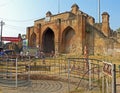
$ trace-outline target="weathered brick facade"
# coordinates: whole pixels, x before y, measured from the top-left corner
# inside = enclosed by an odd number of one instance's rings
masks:
[[[109,25],[109,14],[106,12],[105,11],[102,15],[102,23],[95,23],[95,21],[93,17],[79,10],[79,6],[76,4],[75,4],[71,7],[71,11],[66,12],[54,15],[49,11],[46,13],[46,17],[41,19],[35,20],[34,22],[34,26],[30,27],[27,28],[27,35],[28,43],[29,47],[38,47],[43,51],[47,53],[50,53],[51,51],[55,51],[55,53],[62,53],[75,54],[80,55],[84,53],[84,47],[87,46],[90,55],[91,54],[96,54],[98,55],[107,54],[108,50],[109,49],[113,49],[116,45],[119,46],[119,41],[118,43],[117,39],[111,38],[109,37],[113,37],[112,32]]]

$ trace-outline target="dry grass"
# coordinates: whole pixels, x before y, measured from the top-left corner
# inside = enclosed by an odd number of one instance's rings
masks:
[[[116,57],[108,56],[89,56],[89,58],[93,58],[98,59],[105,61],[111,62],[115,64],[118,64],[120,61],[120,57]]]

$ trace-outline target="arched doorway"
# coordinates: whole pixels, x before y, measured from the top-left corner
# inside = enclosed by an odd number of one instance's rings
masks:
[[[31,41],[30,39],[31,43],[31,47],[36,47],[36,35],[33,31],[33,34],[31,36]]]
[[[72,27],[67,27],[64,31],[62,35],[63,39],[62,37],[62,45],[63,49],[62,52],[66,53],[70,53],[72,50],[72,46],[76,45],[74,44],[75,40],[74,42],[75,38],[75,33],[74,29],[70,28]]]
[[[42,39],[42,46],[43,52],[48,53],[50,53],[55,50],[55,46],[54,39],[55,38],[54,33],[49,27],[44,33]]]

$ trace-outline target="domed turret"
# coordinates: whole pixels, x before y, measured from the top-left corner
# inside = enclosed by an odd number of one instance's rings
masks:
[[[73,4],[71,8],[72,8],[71,12],[75,14],[77,14],[79,9],[79,6],[77,4]]]
[[[103,12],[102,15],[102,30],[105,35],[109,37],[110,33],[109,20],[109,14],[107,12]]]
[[[49,10],[46,14],[46,17],[48,17],[52,15],[52,14]]]

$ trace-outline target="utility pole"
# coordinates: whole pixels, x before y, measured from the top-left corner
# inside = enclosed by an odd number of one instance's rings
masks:
[[[6,24],[2,21],[0,22],[1,30],[1,39],[0,37],[1,41],[0,39],[1,45],[2,47],[2,37],[3,25]]]
[[[58,13],[60,13],[60,0],[58,0]]]
[[[98,0],[98,21],[100,24],[100,0]]]

